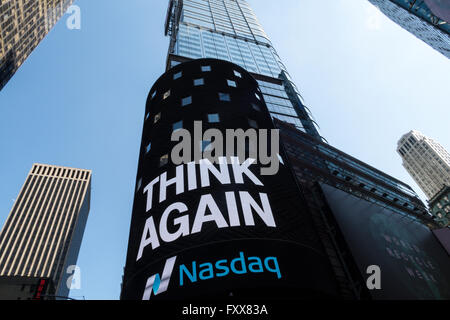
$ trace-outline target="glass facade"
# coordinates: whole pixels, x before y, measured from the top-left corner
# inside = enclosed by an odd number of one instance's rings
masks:
[[[449,11],[448,4],[444,4],[444,1],[436,0],[368,0],[390,19],[447,57],[450,58],[450,25],[448,21]]]
[[[73,0],[31,0],[27,1],[17,0],[1,0],[0,6],[0,90],[3,88],[31,53],[73,2]]]
[[[294,124],[297,128],[314,136],[320,137],[314,122],[295,86],[290,79],[286,69],[252,10],[245,0],[171,0],[169,4],[169,13],[166,27],[171,37],[171,44],[169,50],[169,67],[176,65],[179,61],[170,59],[171,55],[189,59],[212,58],[230,61],[244,68],[253,74],[258,81],[266,102],[273,117]],[[285,87],[289,81],[289,86],[294,88],[289,94]]]
[[[320,182],[328,184],[368,201],[382,206],[410,220],[421,223],[432,223],[426,208],[415,192],[408,185],[325,143],[316,140],[307,135],[301,133],[280,122],[275,121],[276,126],[280,129],[284,146],[292,162],[294,171],[302,185],[310,187],[311,183]]]

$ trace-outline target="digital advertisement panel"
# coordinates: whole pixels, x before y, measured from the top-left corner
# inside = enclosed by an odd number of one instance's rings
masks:
[[[306,209],[300,206],[299,196],[287,167],[281,166],[277,176],[260,176],[258,170],[250,170],[249,163],[217,166],[201,163],[197,167],[199,175],[197,188],[182,179],[182,169],[188,170],[187,166],[180,166],[168,172],[167,176],[180,178],[164,192],[164,201],[159,202],[160,186],[155,186],[152,191],[148,187],[141,196],[142,218],[133,220],[129,251],[135,255],[134,274],[123,289],[123,299],[176,299],[239,296],[264,297],[311,296],[315,294],[332,295],[335,289],[327,258],[316,248],[316,238],[304,230],[310,228]],[[150,209],[149,214],[145,214],[151,191],[156,199]]]
[[[379,266],[381,273],[381,289],[376,289],[369,291],[374,299],[450,299],[450,257],[429,228],[400,214],[364,200],[325,184],[321,184],[322,189],[331,210],[358,266],[364,278],[368,278],[367,270],[369,266]]]

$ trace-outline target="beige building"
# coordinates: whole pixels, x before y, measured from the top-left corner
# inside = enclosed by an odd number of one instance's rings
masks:
[[[5,282],[16,283],[20,278],[49,279],[56,290],[53,294],[64,296],[69,295],[69,289],[66,284],[68,266],[76,264],[89,211],[90,197],[91,171],[50,165],[34,164],[31,169],[0,234],[0,285]]]
[[[428,138],[418,131],[414,130],[404,135],[399,141],[397,151],[403,159],[403,165],[428,198],[431,199],[446,185],[450,186],[450,154],[438,143],[432,139]]]
[[[67,9],[73,2],[73,0],[0,0],[0,90],[2,89],[33,50],[63,15]]]

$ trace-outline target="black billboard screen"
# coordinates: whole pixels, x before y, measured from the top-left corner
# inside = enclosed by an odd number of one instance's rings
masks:
[[[322,189],[328,204],[335,218],[356,263],[364,279],[368,279],[367,267],[375,265],[379,267],[381,272],[381,289],[369,290],[374,299],[450,299],[450,258],[431,230],[424,225],[389,209],[362,199],[328,185],[322,184]]]
[[[241,67],[228,62],[210,59],[201,59],[177,65],[161,77],[151,89],[147,106],[147,119],[144,126],[135,197],[131,224],[127,257],[121,298],[134,300],[183,299],[193,298],[252,297],[274,298],[319,295],[335,295],[336,287],[330,265],[289,167],[281,162],[276,174],[264,175],[260,161],[250,157],[240,158],[227,154],[214,163],[203,157],[176,165],[169,156],[176,146],[171,138],[174,128],[197,135],[196,123],[203,119],[205,128],[225,133],[230,130],[275,129],[255,78]],[[193,155],[205,141],[193,142]],[[242,145],[242,149],[250,150],[254,145]],[[196,79],[203,79],[198,86]]]

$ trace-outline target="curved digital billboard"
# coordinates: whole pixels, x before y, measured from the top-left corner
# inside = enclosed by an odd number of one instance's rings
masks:
[[[288,167],[284,164],[283,155],[274,141],[278,136],[256,80],[242,68],[229,62],[211,59],[201,59],[179,65],[168,71],[155,83],[148,97],[138,170],[127,257],[121,299],[164,300],[175,299],[242,297],[282,298],[291,297],[334,296],[337,291],[331,268],[295,181]],[[223,145],[225,152],[220,152],[218,145]]]

